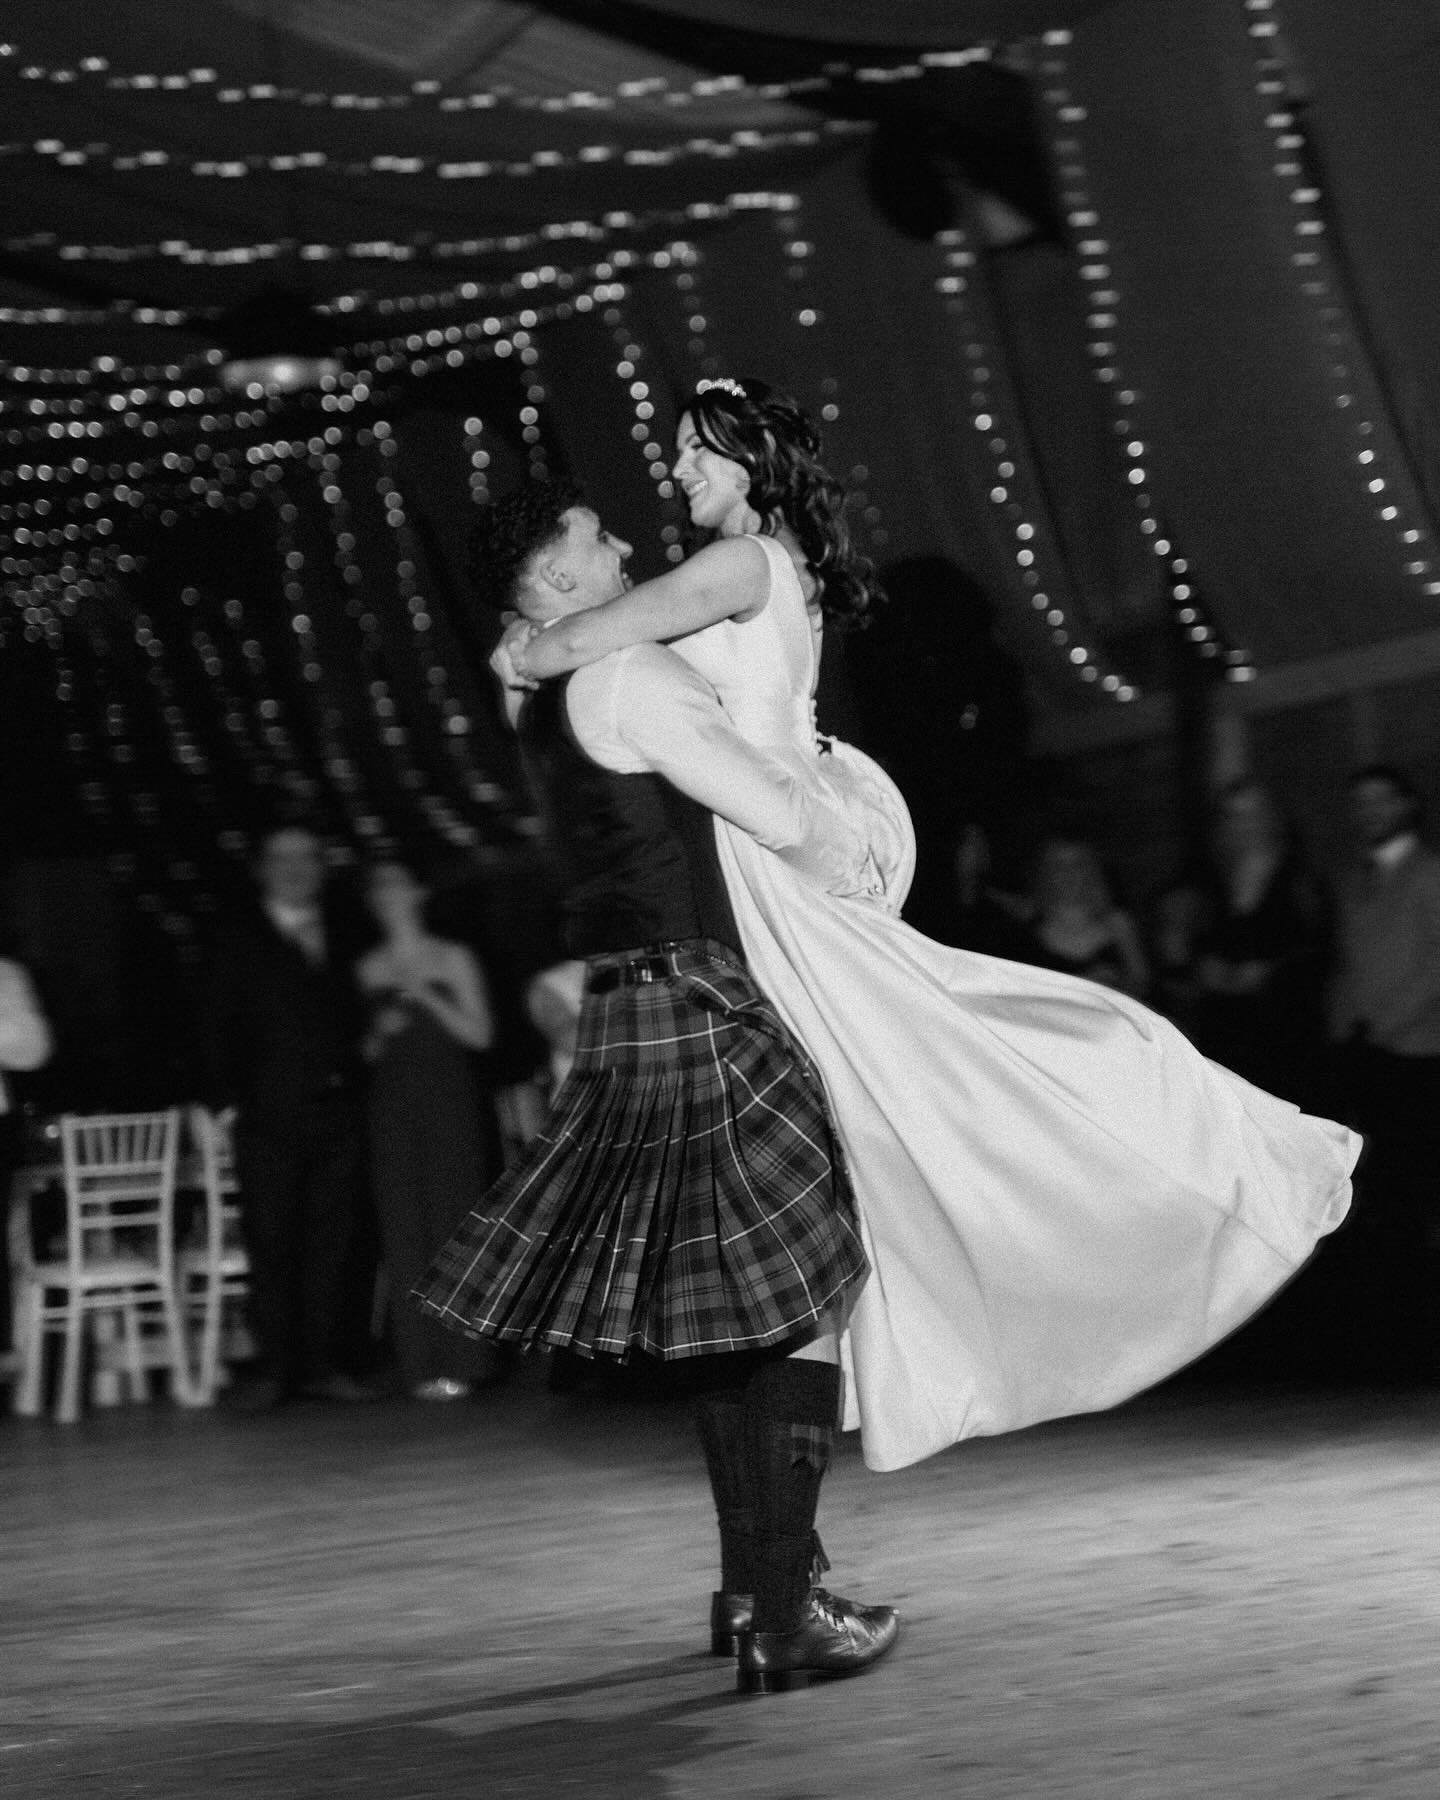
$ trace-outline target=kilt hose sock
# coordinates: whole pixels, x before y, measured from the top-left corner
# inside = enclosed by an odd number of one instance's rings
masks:
[[[800,1627],[812,1586],[816,1544],[814,1527],[821,1483],[829,1464],[840,1400],[841,1374],[837,1365],[792,1356],[767,1363],[756,1372],[744,1391],[743,1424],[753,1503],[753,1630],[788,1634]]]
[[[694,1413],[713,1496],[720,1539],[721,1561],[720,1589],[732,1595],[751,1595],[754,1590],[753,1560],[754,1494],[747,1448],[745,1393],[743,1386],[703,1393],[694,1402]]]

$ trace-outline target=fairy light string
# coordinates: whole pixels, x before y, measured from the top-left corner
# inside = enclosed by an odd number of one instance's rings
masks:
[[[841,378],[838,372],[843,360],[835,334],[814,291],[813,271],[818,242],[808,225],[803,195],[796,193],[789,196],[789,205],[775,209],[770,221],[782,254],[785,278],[790,288],[789,314],[797,330],[822,344],[821,361],[826,371],[819,379],[820,401],[816,410],[828,445],[834,441],[834,429],[842,415]],[[868,489],[870,469],[863,461],[850,464],[846,478],[846,511],[860,547],[875,558],[882,556],[890,540],[881,511]]]
[[[136,729],[130,698],[116,683],[115,650],[107,631],[90,627],[86,674],[93,716],[100,721],[99,740],[80,722],[78,694],[80,673],[63,649],[57,659],[57,698],[70,715],[65,741],[75,763],[84,770],[79,789],[85,807],[109,843],[105,862],[110,874],[130,888],[137,908],[187,954],[193,954],[194,920],[198,898],[192,887],[199,873],[188,858],[176,858],[173,841],[173,821],[154,781],[154,764]],[[144,654],[149,630],[142,624],[136,644]],[[174,891],[177,880],[189,890],[177,898]],[[130,847],[117,848],[117,839]]]
[[[1212,662],[1227,681],[1246,682],[1255,679],[1256,671],[1247,651],[1228,642],[1199,598],[1197,581],[1189,559],[1178,551],[1162,520],[1151,488],[1150,445],[1139,422],[1142,396],[1124,377],[1117,340],[1123,330],[1124,293],[1114,269],[1112,245],[1104,235],[1085,160],[1082,128],[1088,123],[1088,111],[1071,88],[1067,53],[1073,34],[1057,29],[1042,35],[1037,62],[1041,106],[1049,127],[1051,153],[1078,274],[1087,294],[1088,350],[1093,374],[1106,398],[1112,431],[1120,443],[1134,521],[1151,554],[1157,559],[1171,615],[1201,660]]]
[[[1440,555],[1426,507],[1395,433],[1354,324],[1346,283],[1329,246],[1325,197],[1317,183],[1318,160],[1309,153],[1304,120],[1293,106],[1283,45],[1283,9],[1272,0],[1246,0],[1247,32],[1253,50],[1254,86],[1260,128],[1269,140],[1268,167],[1289,209],[1292,243],[1288,258],[1292,277],[1309,312],[1324,368],[1331,407],[1347,439],[1357,486],[1375,523],[1392,544],[1403,574],[1425,599],[1440,598]]]
[[[362,777],[342,738],[343,717],[324,689],[325,672],[305,581],[306,555],[299,545],[295,527],[300,513],[285,483],[283,466],[273,462],[266,471],[269,482],[268,498],[273,512],[276,550],[281,564],[281,585],[297,655],[299,677],[312,720],[319,763],[352,837],[362,840],[373,833],[361,822],[374,814],[362,794]],[[319,794],[322,785],[316,774],[308,771],[294,782],[309,799]],[[275,446],[281,455],[294,451],[290,443]]]
[[[656,405],[647,371],[649,355],[631,318],[628,305],[629,291],[623,280],[610,284],[609,301],[601,317],[613,345],[615,378],[623,384],[632,419],[627,435],[643,457],[647,478],[653,482],[662,507],[661,537],[667,561],[675,563],[683,559],[674,483],[670,480],[667,447],[655,437]],[[628,269],[629,257],[617,257],[611,271],[620,275]],[[670,251],[658,267],[669,267]]]
[[[257,740],[251,729],[251,712],[246,702],[233,686],[218,642],[202,618],[197,618],[190,629],[189,641],[206,686],[214,699],[217,720],[226,737],[229,754],[244,766],[248,783],[263,787],[276,785],[276,765],[271,755]],[[185,588],[181,594],[182,604],[190,594],[199,597],[195,588]],[[226,600],[223,607],[242,609],[239,600]]]
[[[354,538],[350,505],[340,484],[341,458],[334,444],[344,440],[334,427],[318,449],[312,446],[305,462],[316,482],[321,511],[317,519],[308,505],[303,509],[314,534],[324,536],[331,550],[330,561],[345,595],[337,614],[354,625],[357,635],[347,647],[346,663],[360,682],[367,710],[374,721],[376,739],[389,755],[399,789],[410,791],[422,788],[425,779],[411,757],[409,735],[398,711],[378,649],[378,623],[361,591],[363,576],[353,554]],[[371,849],[378,852],[392,849],[394,840],[386,825],[396,809],[382,809],[376,793],[364,794],[357,783],[355,825]],[[338,770],[328,754],[325,773],[333,780],[345,778],[347,771],[343,762]],[[339,708],[332,710],[332,719],[339,722]]]
[[[709,342],[711,323],[704,295],[705,256],[699,242],[680,237],[667,244],[669,284],[678,311],[689,372],[681,381],[682,393],[703,376],[716,374],[720,363]],[[662,507],[661,541],[666,559],[673,564],[683,560],[687,508],[664,463],[655,488]]]
[[[671,230],[724,224],[740,212],[784,201],[784,196],[747,188],[731,194],[671,207],[607,211],[600,217],[549,221],[537,228],[488,236],[441,240],[422,232],[403,239],[381,238],[340,243],[300,241],[288,237],[237,245],[206,246],[178,238],[121,245],[63,242],[50,230],[0,238],[0,248],[18,254],[53,257],[65,263],[124,264],[171,260],[183,266],[227,269],[294,259],[307,264],[395,264],[472,262],[489,257],[522,258],[538,251],[555,255],[572,243],[603,251],[610,245]],[[122,297],[103,308],[0,308],[0,322],[16,324],[131,323],[148,326],[194,324],[218,316],[220,308],[154,309]],[[374,304],[381,313],[433,311],[453,292],[457,303],[487,298],[499,285],[471,280],[443,290],[379,297]],[[325,297],[317,304],[339,314],[356,312],[365,302],[365,295],[357,290]]]
[[[937,234],[936,243],[943,269],[935,284],[945,310],[954,320],[963,344],[967,404],[987,480],[987,497],[1000,542],[1002,567],[1048,636],[1054,652],[1079,680],[1125,705],[1137,697],[1137,688],[1115,669],[1089,635],[1070,596],[1070,584],[1011,401],[979,261],[968,231],[954,226]]]
[[[465,459],[466,477],[472,503],[478,507],[486,504],[490,498],[489,479],[490,454],[485,445],[485,420],[479,412],[466,417],[463,426],[463,451]]]
[[[348,367],[332,385],[345,391],[394,369],[401,355],[440,350],[455,363],[483,351],[482,341],[508,329],[506,302],[553,288],[555,298],[525,305],[543,323],[589,310],[595,285],[608,279],[599,270],[619,253],[602,249],[611,240],[682,226],[719,225],[745,213],[790,207],[794,197],[789,192],[755,191],[653,213],[610,212],[601,226],[554,227],[516,239],[490,239],[427,247],[432,258],[449,249],[466,256],[554,247],[548,234],[576,235],[602,252],[595,260],[565,267],[550,259],[493,282],[466,281],[433,290],[378,296],[359,289],[317,299],[314,310],[337,321],[372,315],[377,319],[462,311],[493,300],[502,302],[501,316],[487,315],[351,343],[343,350]],[[107,355],[84,367],[57,367],[40,363],[0,361],[0,379],[17,391],[0,399],[0,413],[51,420],[30,435],[52,439],[98,435],[86,414],[111,427],[119,420],[133,431],[142,425],[142,408],[204,407],[224,411],[235,402],[219,382],[223,351],[210,350],[168,363],[133,365]],[[0,323],[94,323],[84,311],[48,307],[41,312],[0,308]],[[217,323],[224,309],[210,306],[177,313],[173,322],[198,329]],[[668,267],[671,250],[631,250],[627,266]],[[277,406],[277,398],[256,385],[244,396],[265,415]],[[332,394],[330,410],[348,410],[351,394]],[[57,387],[75,390],[58,396],[21,390]],[[137,317],[117,303],[126,319]],[[101,322],[114,322],[108,310]],[[380,357],[392,360],[378,369]]]
[[[27,55],[17,42],[0,42],[0,70],[19,83],[44,84],[54,89],[100,87],[112,92],[212,102],[223,107],[297,107],[310,110],[390,114],[422,110],[458,115],[476,111],[592,115],[646,103],[676,112],[756,102],[779,104],[821,100],[849,83],[891,83],[919,79],[928,69],[961,67],[990,58],[989,46],[926,53],[893,65],[833,61],[824,68],[788,80],[753,83],[733,74],[700,77],[683,84],[659,75],[621,81],[608,90],[582,89],[540,96],[496,87],[449,93],[437,79],[418,79],[405,88],[377,93],[312,88],[272,81],[239,82],[206,65],[166,71],[117,71],[108,55],[88,54],[64,63],[46,63]]]
[[[719,161],[822,146],[828,141],[863,136],[870,128],[867,120],[823,119],[814,126],[772,131],[736,130],[717,138],[693,137],[656,147],[592,144],[577,149],[545,148],[504,160],[383,152],[364,158],[340,156],[318,148],[280,152],[254,151],[223,157],[193,157],[157,146],[125,151],[100,140],[73,145],[60,138],[0,142],[0,163],[46,162],[58,170],[169,178],[177,174],[199,181],[235,181],[257,176],[309,178],[316,175],[352,183],[427,178],[444,183],[482,183],[499,180],[529,179],[613,163],[628,168],[667,168],[693,161]]]
[[[453,693],[445,664],[438,650],[431,604],[421,588],[421,551],[394,471],[400,444],[389,421],[379,418],[359,440],[373,451],[375,459],[374,489],[384,510],[384,526],[393,539],[395,585],[423,685],[426,702],[434,717],[436,730],[457,782],[473,804],[492,810],[504,796],[471,755],[469,721],[462,701]],[[468,845],[475,841],[474,828],[441,796],[430,792],[421,772],[412,765],[405,778],[432,830],[453,844]],[[392,715],[386,727],[393,733],[404,733],[400,720]],[[379,630],[371,608],[369,622],[372,630]],[[401,736],[393,736],[391,742],[407,741]]]
[[[223,721],[240,755],[253,767],[262,785],[308,800],[314,789],[304,770],[300,751],[290,731],[276,681],[271,675],[263,644],[239,594],[226,594],[219,609],[243,666],[244,693],[235,695],[225,692]],[[254,470],[249,478],[254,485],[246,499],[268,490],[263,471]],[[198,653],[210,640],[207,634],[192,640]],[[244,849],[244,838],[237,832],[229,847]],[[207,674],[213,671],[209,657],[204,664]]]

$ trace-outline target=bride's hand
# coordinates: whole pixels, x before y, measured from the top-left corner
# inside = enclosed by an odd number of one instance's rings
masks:
[[[540,683],[524,672],[524,650],[539,628],[529,620],[517,617],[504,631],[489,660],[489,666],[505,688],[521,692],[537,688]]]

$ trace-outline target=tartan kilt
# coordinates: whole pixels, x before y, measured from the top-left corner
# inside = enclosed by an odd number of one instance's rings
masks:
[[[537,1136],[461,1224],[412,1295],[428,1313],[465,1334],[526,1345],[544,1343],[591,1356],[623,1357],[635,1351],[671,1360],[776,1344],[802,1336],[867,1274],[855,1205],[818,1073],[732,953],[716,943],[665,945],[671,975],[585,994],[575,1063]],[[590,980],[635,959],[636,953],[590,958]]]

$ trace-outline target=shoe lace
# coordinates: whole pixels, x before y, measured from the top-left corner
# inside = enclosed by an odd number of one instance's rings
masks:
[[[816,1586],[812,1590],[812,1605],[816,1614],[835,1630],[848,1632],[852,1622],[850,1611],[839,1598],[823,1587]]]

